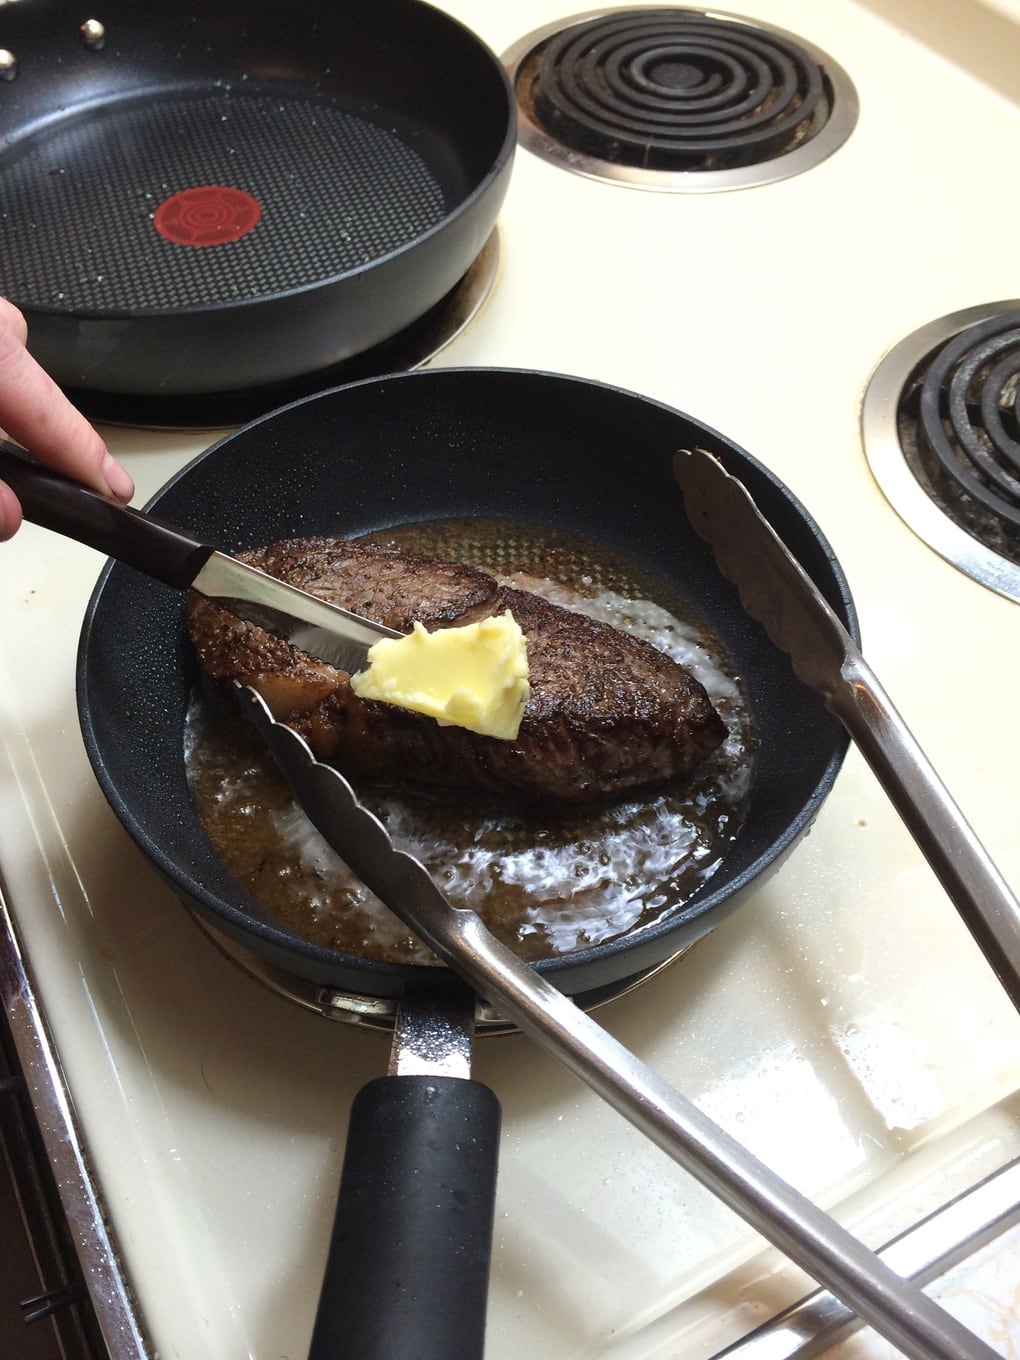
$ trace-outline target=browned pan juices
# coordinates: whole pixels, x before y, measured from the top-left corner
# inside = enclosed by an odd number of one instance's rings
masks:
[[[689,668],[704,685],[730,732],[727,741],[689,779],[582,807],[518,804],[467,793],[388,787],[358,788],[362,799],[386,824],[396,845],[422,860],[451,902],[478,910],[494,933],[528,961],[566,953],[646,927],[687,899],[713,873],[739,829],[751,780],[755,736],[742,686],[721,644],[675,589],[591,541],[566,533],[501,521],[469,519],[411,524],[372,535],[366,540],[405,551],[476,564],[505,581],[644,637]],[[190,711],[186,747],[190,786],[206,833],[233,875],[265,910],[294,932],[322,946],[401,963],[430,961],[431,956],[352,874],[307,821],[253,729],[235,710],[214,712],[206,700],[196,699]]]

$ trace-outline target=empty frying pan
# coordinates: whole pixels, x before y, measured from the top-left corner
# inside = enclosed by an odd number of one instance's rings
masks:
[[[0,86],[0,185],[5,215],[0,292],[26,312],[31,350],[59,383],[87,392],[180,396],[237,391],[318,372],[397,334],[440,300],[464,275],[492,230],[509,181],[515,141],[515,101],[500,61],[468,28],[419,0],[296,0],[283,10],[266,0],[239,7],[219,0],[188,10],[104,0],[84,26],[83,11],[63,0],[0,7],[0,47],[8,56]]]

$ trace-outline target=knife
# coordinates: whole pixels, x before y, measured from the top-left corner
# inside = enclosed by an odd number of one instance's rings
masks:
[[[400,637],[400,633],[287,584],[227,554],[190,533],[103,496],[58,473],[42,467],[15,444],[0,439],[0,476],[18,496],[25,519],[97,550],[173,587],[198,591],[239,616],[279,636],[305,652],[351,674],[365,668],[368,649],[380,639]]]
[[[745,612],[762,625],[772,642],[790,656],[796,676],[819,695],[856,742],[1016,1008],[1020,1011],[1020,905],[879,682],[858,647],[802,567],[762,515],[744,485],[726,471],[719,459],[701,449],[675,453],[673,465],[692,528],[711,545],[720,573],[735,584]]]

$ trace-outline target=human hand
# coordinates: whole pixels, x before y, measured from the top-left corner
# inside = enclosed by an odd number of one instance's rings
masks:
[[[0,426],[44,464],[103,494],[127,503],[134,494],[133,482],[123,467],[115,461],[98,432],[64,395],[53,379],[43,370],[26,349],[27,325],[22,313],[6,299],[0,298]],[[12,489],[0,480],[0,542],[12,537],[22,522],[21,507]]]

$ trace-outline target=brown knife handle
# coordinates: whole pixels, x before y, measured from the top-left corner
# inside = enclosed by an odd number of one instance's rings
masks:
[[[41,466],[16,445],[0,439],[0,478],[10,486],[20,501],[25,520],[61,534],[131,566],[173,587],[187,588],[216,547],[188,533],[103,496],[58,473]]]

